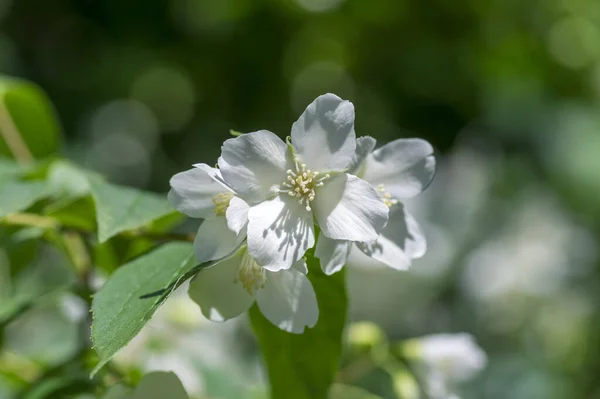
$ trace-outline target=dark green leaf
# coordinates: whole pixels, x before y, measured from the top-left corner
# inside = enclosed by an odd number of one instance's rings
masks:
[[[123,231],[141,227],[174,211],[168,202],[165,195],[159,195],[138,190],[114,185],[103,182],[98,179],[90,179],[91,190],[96,206],[98,233],[98,239],[100,243],[104,242]]]
[[[192,245],[188,243],[169,243],[123,266],[114,272],[99,292],[94,297],[92,307],[93,316],[92,337],[95,349],[101,359],[92,373],[96,372],[106,363],[125,345],[137,334],[171,292],[175,285],[182,282],[184,276],[192,270],[195,264]]]
[[[301,399],[323,399],[327,398],[329,388],[333,382],[339,365],[342,348],[342,337],[346,316],[347,300],[343,270],[331,276],[326,276],[321,270],[318,259],[308,252],[307,261],[309,269],[308,276],[313,285],[319,305],[319,320],[314,328],[305,330],[304,334],[297,335],[285,332],[270,323],[262,314],[256,305],[251,308],[250,313],[251,321],[264,357],[270,381],[272,398]]]

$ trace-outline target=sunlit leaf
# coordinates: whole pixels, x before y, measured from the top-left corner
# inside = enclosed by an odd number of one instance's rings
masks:
[[[343,271],[327,277],[321,270],[318,259],[309,251],[307,255],[308,275],[316,293],[319,306],[319,320],[314,328],[305,330],[303,334],[298,335],[285,332],[270,323],[255,305],[250,310],[251,321],[262,351],[267,368],[271,387],[271,397],[276,398],[299,399],[326,399],[339,365],[342,347],[342,336],[346,317],[347,299]]]
[[[114,185],[95,179],[90,179],[91,190],[96,206],[98,233],[98,239],[101,243],[124,231],[141,227],[174,211],[167,200],[166,195],[159,195],[138,190]]]
[[[170,243],[162,246],[156,250],[138,258],[116,270],[102,288],[94,297],[92,308],[93,315],[92,338],[94,342],[94,348],[99,356],[100,360],[93,373],[97,372],[106,363],[125,345],[137,334],[171,292],[175,284],[182,281],[182,277],[192,270],[195,264],[192,245],[187,243]]]
[[[19,79],[0,77],[0,155],[26,160],[43,158],[53,154],[59,150],[61,139],[60,126],[54,108],[44,92],[35,84]]]
[[[61,159],[53,162],[51,164],[48,168],[47,176],[48,184],[54,194],[70,198],[76,198],[87,195],[90,189],[89,184],[89,177],[95,176],[90,172],[88,172],[70,162]]]

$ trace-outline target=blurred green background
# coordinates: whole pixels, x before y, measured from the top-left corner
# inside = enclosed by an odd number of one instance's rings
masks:
[[[243,132],[267,129],[285,137],[298,116],[317,95],[330,91],[355,103],[357,135],[373,135],[380,144],[401,137],[420,137],[432,142],[438,157],[437,177],[429,189],[408,204],[425,230],[430,251],[407,274],[350,264],[349,283],[353,320],[374,320],[395,340],[442,332],[470,332],[489,355],[488,367],[462,389],[463,397],[525,399],[600,398],[600,266],[597,250],[600,234],[600,2],[593,0],[429,0],[12,0],[0,0],[0,73],[32,80],[48,93],[64,127],[63,154],[83,166],[106,175],[112,182],[166,192],[170,176],[199,162],[214,163],[231,128]],[[387,398],[386,382],[375,377],[353,382]],[[6,344],[11,338],[25,320],[17,320],[4,332]],[[245,344],[233,357],[255,355],[238,335],[232,341]],[[202,366],[206,379],[228,381]],[[208,333],[204,339],[213,344],[215,338]],[[240,375],[254,375],[251,366]],[[238,397],[235,392],[216,397]],[[194,376],[192,361],[186,368]]]

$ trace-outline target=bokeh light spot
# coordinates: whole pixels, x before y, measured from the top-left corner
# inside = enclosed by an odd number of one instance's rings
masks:
[[[295,78],[292,83],[291,98],[292,107],[295,113],[299,114],[303,112],[307,105],[311,103],[316,97],[324,93],[330,92],[346,99],[352,100],[354,92],[354,82],[342,66],[331,62],[317,62],[303,69]]]
[[[548,37],[548,44],[550,52],[557,62],[567,67],[575,69],[587,66],[589,63],[600,55],[600,33],[597,27],[587,19],[579,17],[568,17],[556,22],[549,32]]]
[[[163,67],[154,67],[149,69],[139,76],[133,84],[131,90],[131,97],[143,103],[150,108],[156,117],[162,129],[166,131],[174,131],[183,128],[192,119],[196,97],[193,86],[193,83],[187,73],[177,68]]]

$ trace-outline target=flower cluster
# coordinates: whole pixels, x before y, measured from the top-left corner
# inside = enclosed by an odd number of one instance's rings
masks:
[[[283,330],[299,334],[317,323],[318,307],[315,293],[308,278],[304,254],[315,245],[315,223],[321,231],[314,251],[327,275],[342,269],[353,246],[369,256],[396,269],[406,269],[411,259],[424,255],[425,240],[418,226],[398,200],[419,194],[432,180],[435,163],[431,146],[425,141],[417,139],[396,140],[374,151],[376,141],[370,137],[355,138],[353,104],[332,94],[317,97],[293,125],[287,143],[266,129],[225,140],[217,169],[204,164],[196,164],[193,169],[172,176],[169,200],[181,212],[191,217],[205,219],[199,228],[194,245],[196,258],[201,262],[219,260],[215,264],[196,275],[190,284],[189,295],[201,308],[205,316],[214,321],[223,321],[241,314],[255,302],[266,318]]]

